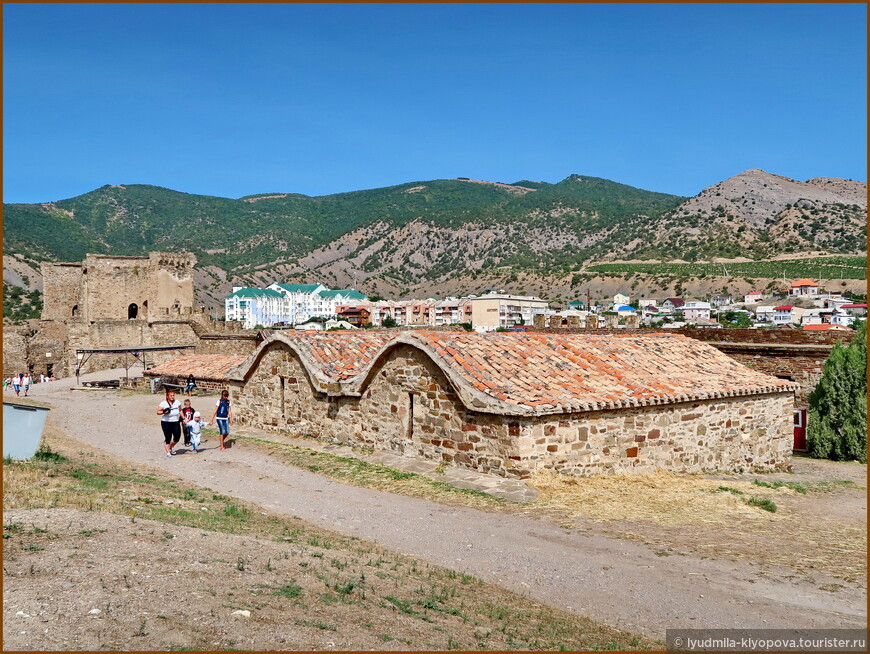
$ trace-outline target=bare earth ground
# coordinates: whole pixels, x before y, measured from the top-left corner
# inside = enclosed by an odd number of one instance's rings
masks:
[[[50,423],[73,439],[130,462],[131,467],[149,466],[214,492],[252,502],[268,513],[297,517],[300,524],[360,539],[359,546],[394,562],[409,554],[445,584],[441,566],[481,578],[486,593],[499,593],[490,583],[557,609],[660,640],[668,627],[866,627],[866,466],[796,459],[796,475],[724,475],[679,482],[584,483],[577,498],[538,479],[540,498],[528,504],[440,502],[346,484],[287,463],[267,446],[238,437],[228,452],[218,452],[213,438],[200,455],[163,456],[154,396],[71,390],[69,380],[34,387],[34,397],[51,403]],[[494,611],[493,624],[473,624],[449,613],[450,622],[432,623],[418,617],[425,610],[393,602],[371,569],[366,575],[370,605],[355,619],[339,613],[321,594],[357,598],[360,589],[337,594],[342,562],[328,566],[329,552],[306,543],[279,543],[86,511],[21,509],[4,497],[5,521],[21,525],[4,544],[4,647],[8,649],[158,648],[341,649],[429,649],[534,648],[565,641],[511,637],[497,629],[505,611]],[[805,493],[752,486],[751,480],[851,483]],[[774,499],[779,510],[772,514],[745,503],[750,494]],[[273,593],[291,578],[302,589],[296,599]],[[300,555],[323,567],[318,578],[301,566]],[[279,569],[285,553],[305,575]],[[208,413],[215,399],[194,398],[193,407]],[[368,554],[357,553],[350,569],[359,570]],[[239,608],[252,611],[249,618],[230,615]],[[648,498],[662,497],[664,509]]]

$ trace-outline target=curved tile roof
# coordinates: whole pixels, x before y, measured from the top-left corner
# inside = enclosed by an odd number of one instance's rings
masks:
[[[244,361],[246,357],[242,355],[188,355],[177,357],[151,368],[143,373],[147,376],[158,376],[167,375],[185,377],[189,374],[193,374],[196,379],[225,380],[230,371]]]
[[[417,331],[394,333],[381,332],[274,335],[230,377],[242,380],[253,370],[260,355],[278,339],[294,349],[322,391],[338,395],[358,395],[364,392],[372,371],[391,349],[404,344],[421,350],[444,372],[467,407],[476,411],[517,415],[534,415],[607,409],[796,390],[798,385],[752,370],[706,343],[677,334],[626,335],[525,333],[487,334]]]

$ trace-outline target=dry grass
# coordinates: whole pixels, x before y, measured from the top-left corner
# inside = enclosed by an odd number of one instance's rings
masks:
[[[799,492],[788,486],[772,488],[741,480],[724,481],[661,471],[643,475],[616,475],[580,478],[550,473],[536,474],[531,481],[541,494],[535,506],[559,516],[566,526],[578,526],[591,519],[602,524],[611,535],[642,542],[657,548],[663,555],[692,552],[713,558],[740,559],[790,568],[806,576],[821,573],[860,584],[867,572],[867,532],[857,512],[852,522],[806,514],[807,503],[836,501],[837,493],[860,493],[863,489],[847,482],[821,482],[795,485],[804,492]],[[748,502],[753,498],[772,501],[777,507],[775,514]]]
[[[134,550],[140,538],[144,557],[162,537],[173,540],[179,526],[250,537],[280,546],[281,558],[274,554],[254,555],[254,548],[223,563],[235,575],[256,570],[252,604],[238,605],[275,618],[263,637],[273,638],[275,630],[286,625],[290,610],[299,615],[297,623],[317,633],[330,625],[348,638],[348,649],[372,648],[371,633],[385,635],[374,646],[379,649],[570,649],[657,649],[661,645],[586,618],[545,606],[468,575],[429,564],[364,541],[319,529],[302,521],[263,511],[261,507],[217,494],[142,465],[132,464],[67,438],[49,426],[43,440],[64,458],[4,465],[4,510],[38,509],[73,509],[124,516],[126,528],[60,535],[26,528],[27,520],[19,513],[18,522],[4,524],[4,553],[13,573],[7,572],[6,585],[26,583],[32,586],[43,579],[31,573],[58,560],[54,550],[62,545],[76,552],[80,546],[69,539],[105,539],[98,551]],[[232,587],[225,593],[220,591],[210,607],[207,593],[195,606],[202,613],[225,610],[228,602],[238,603],[239,589]],[[193,534],[203,552],[225,552],[227,536],[212,535],[208,541]],[[304,605],[297,606],[297,589],[286,581],[291,572],[304,590]],[[216,648],[209,642],[189,641],[197,649],[224,649],[234,644],[228,640]],[[73,634],[86,627],[80,621],[61,619],[64,628]],[[216,580],[205,576],[192,582],[197,593]],[[263,640],[256,648],[273,649],[272,640]],[[88,607],[77,607],[70,615],[82,613]],[[186,628],[192,640],[200,632]],[[97,576],[109,574],[106,563]],[[167,526],[155,529],[153,520]],[[157,640],[152,645],[165,650]]]
[[[746,503],[751,496],[774,500],[783,495],[794,495],[794,491],[788,488],[772,489],[758,487],[747,481],[725,482],[689,475],[683,475],[662,471],[649,474],[613,475],[579,478],[546,471],[534,474],[530,482],[540,493],[537,505],[543,508],[560,511],[571,517],[581,517],[601,521],[616,521],[639,520],[671,525],[688,524],[719,524],[739,518],[749,520],[764,519],[767,513]]]

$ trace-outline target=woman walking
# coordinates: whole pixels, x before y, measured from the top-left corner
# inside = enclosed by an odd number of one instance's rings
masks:
[[[181,412],[181,402],[175,399],[175,390],[167,390],[165,401],[161,402],[157,409],[157,414],[161,416],[161,427],[163,432],[165,443],[166,457],[173,456],[176,454],[174,447],[178,444],[181,437],[181,424],[180,420]]]
[[[229,394],[228,390],[223,390],[216,406],[212,421],[216,421],[220,432],[220,450],[226,450],[225,443],[225,439],[229,434],[229,428],[232,418]]]

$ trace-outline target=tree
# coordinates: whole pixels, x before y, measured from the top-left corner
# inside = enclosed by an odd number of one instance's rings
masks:
[[[848,346],[835,345],[824,367],[821,380],[810,396],[810,414],[807,433],[807,444],[810,455],[817,458],[829,458],[835,460],[857,460],[866,464],[867,432],[866,408],[867,390],[866,369],[867,365],[866,326],[865,322]]]
[[[382,327],[387,328],[392,328],[397,326],[396,320],[392,316],[388,316],[383,319],[382,323]]]

